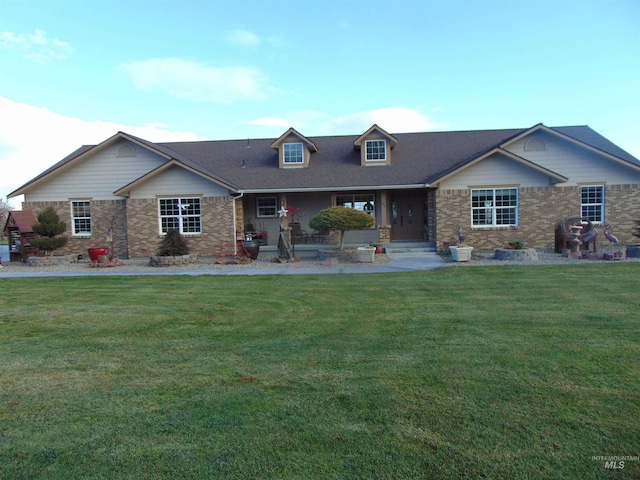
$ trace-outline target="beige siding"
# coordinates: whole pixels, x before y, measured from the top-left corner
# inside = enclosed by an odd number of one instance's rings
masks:
[[[463,189],[473,186],[488,186],[506,185],[531,186],[549,186],[549,176],[539,172],[521,163],[517,162],[502,155],[494,155],[475,164],[463,170],[458,174],[451,177],[440,184],[440,188],[444,190],[452,190]]]
[[[525,151],[526,138],[508,146],[507,150],[534,162],[543,167],[569,178],[563,185],[575,185],[583,183],[605,182],[610,185],[636,183],[640,182],[640,173],[608,159],[604,156],[573,144],[548,134],[537,134],[536,138],[541,138],[546,144],[546,150],[540,151]]]
[[[201,195],[209,197],[227,197],[229,193],[227,189],[202,177],[177,166],[174,166],[154,176],[130,192],[130,198],[153,198],[159,195],[174,195],[178,196],[193,195]]]
[[[118,157],[117,153],[120,146],[129,142],[122,141],[108,147],[92,156],[53,175],[51,179],[36,186],[26,194],[26,200],[30,202],[55,201],[67,200],[71,198],[91,198],[95,200],[114,200],[113,192],[136,179],[165,162],[163,158],[140,147],[136,146],[137,155],[133,157]]]

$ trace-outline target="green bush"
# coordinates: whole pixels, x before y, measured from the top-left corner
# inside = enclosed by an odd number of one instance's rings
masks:
[[[31,241],[32,246],[46,253],[50,253],[66,244],[68,240],[66,236],[58,236],[66,231],[66,223],[61,221],[59,217],[50,206],[38,215],[37,219],[38,223],[32,227],[34,233],[38,234],[40,238]]]
[[[178,230],[173,229],[169,229],[160,244],[157,256],[180,256],[189,254],[189,248],[186,242],[181,235]]]
[[[360,230],[368,228],[375,224],[374,218],[370,215],[364,212],[341,206],[337,206],[323,210],[313,217],[309,223],[310,227],[317,230],[336,230],[340,231],[340,249],[343,249],[344,241],[344,232],[347,230]]]

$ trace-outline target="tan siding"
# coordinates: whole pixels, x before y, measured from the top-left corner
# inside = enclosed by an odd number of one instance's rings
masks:
[[[626,184],[640,182],[640,173],[617,163],[601,155],[572,144],[566,141],[547,134],[539,134],[538,137],[544,140],[547,148],[543,151],[524,151],[526,139],[520,140],[507,148],[511,152],[534,162],[550,170],[569,178],[567,185],[573,185],[592,182],[605,182],[609,184]]]
[[[29,202],[66,200],[70,198],[90,198],[98,200],[109,200],[114,199],[113,192],[143,175],[163,163],[164,159],[140,147],[136,147],[137,157],[117,157],[117,151],[123,142],[119,142],[72,166],[63,170],[58,174],[54,174],[51,179],[38,185],[25,196]]]
[[[503,155],[495,155],[463,170],[458,174],[453,176],[441,183],[440,188],[447,190],[465,189],[471,186],[483,186],[510,185],[533,186],[549,186],[549,176],[539,172],[523,164],[508,158]]]
[[[154,176],[135,189],[131,191],[130,198],[153,198],[158,195],[171,195],[182,196],[195,194],[214,197],[215,196],[222,196],[226,197],[229,193],[227,189],[182,168],[176,166],[169,169]]]

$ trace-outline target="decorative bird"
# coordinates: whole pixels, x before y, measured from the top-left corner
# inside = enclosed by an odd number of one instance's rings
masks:
[[[609,231],[612,228],[610,224],[606,224],[605,227],[604,233],[605,237],[609,242],[609,247],[612,248],[614,244],[618,244],[619,243],[619,239]]]
[[[462,245],[460,244],[464,243],[465,238],[463,235],[463,231],[461,226],[459,225],[457,229],[458,243],[458,245]]]
[[[594,227],[592,231],[582,238],[583,243],[593,242],[594,248],[594,252],[596,252],[596,238],[598,234],[598,230]]]

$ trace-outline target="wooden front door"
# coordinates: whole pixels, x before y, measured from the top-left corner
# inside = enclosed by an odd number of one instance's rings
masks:
[[[391,212],[391,240],[422,240],[424,231],[426,214],[426,196],[424,192],[400,192],[390,196]]]

